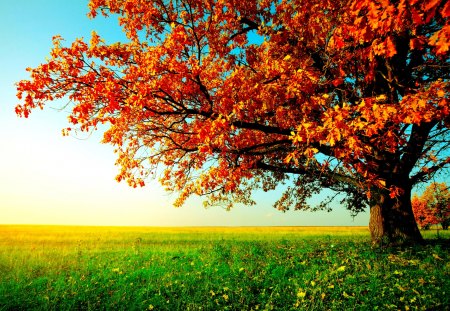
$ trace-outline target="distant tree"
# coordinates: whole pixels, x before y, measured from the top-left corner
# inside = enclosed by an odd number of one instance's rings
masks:
[[[429,185],[421,196],[414,195],[412,201],[412,206],[417,223],[423,228],[427,229],[434,224],[440,224],[444,230],[448,229],[450,222],[450,193],[449,188],[446,183],[433,183]]]
[[[273,190],[280,184],[289,183],[286,191],[274,205],[279,210],[328,209],[334,195],[317,206],[310,207],[306,200],[326,187],[341,195],[342,203],[355,214],[370,206],[370,229],[374,243],[420,242],[422,238],[415,221],[411,205],[411,188],[449,166],[448,148],[450,140],[449,78],[450,4],[445,0],[379,0],[259,0],[90,0],[90,16],[116,14],[129,40],[122,43],[107,44],[94,32],[89,43],[80,38],[67,47],[57,35],[48,62],[30,70],[31,79],[18,82],[18,97],[23,101],[16,108],[17,115],[27,117],[31,110],[55,99],[68,98],[73,105],[69,120],[78,130],[89,131],[101,124],[109,125],[102,141],[116,146],[120,171],[116,180],[125,180],[132,186],[142,186],[146,177],[163,167],[161,182],[168,190],[180,192],[175,205],[181,205],[192,193],[205,196],[205,205],[224,204],[230,209],[234,203],[254,204],[251,194],[254,189]]]
[[[438,223],[431,210],[427,208],[427,206],[426,202],[422,200],[415,194],[412,199],[411,201],[413,210],[417,224],[423,229],[427,230],[430,229],[430,226]]]

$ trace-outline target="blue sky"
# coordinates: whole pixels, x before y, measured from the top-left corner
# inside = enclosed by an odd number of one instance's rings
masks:
[[[352,219],[348,211],[338,207],[331,213],[290,212],[282,213],[271,207],[280,192],[258,193],[255,197],[258,205],[250,207],[239,206],[229,212],[219,208],[203,209],[201,199],[193,198],[184,207],[176,209],[171,205],[176,196],[165,193],[156,181],[149,181],[144,189],[132,189],[123,183],[119,184],[114,179],[117,171],[112,146],[99,144],[101,133],[83,137],[62,137],[60,130],[66,126],[66,114],[55,109],[59,105],[50,103],[43,111],[34,111],[28,119],[19,119],[14,112],[14,107],[18,102],[14,83],[28,77],[25,67],[34,67],[43,62],[49,54],[52,35],[60,34],[69,43],[77,37],[90,38],[91,31],[95,30],[110,43],[124,38],[115,18],[105,19],[101,17],[91,20],[86,17],[88,2],[83,0],[60,1],[54,0],[16,0],[2,2],[0,13],[0,117],[0,224],[60,224],[83,225],[194,226],[255,226],[262,225],[281,226],[330,225],[368,225],[368,213],[364,213]]]

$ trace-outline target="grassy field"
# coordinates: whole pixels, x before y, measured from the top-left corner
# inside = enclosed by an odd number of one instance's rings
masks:
[[[429,244],[419,247],[382,249],[370,247],[368,229],[360,227],[291,227],[237,228],[164,228],[25,226],[0,226],[0,310],[247,310],[450,310],[450,265],[449,232],[440,231],[438,240],[435,231],[423,232]]]

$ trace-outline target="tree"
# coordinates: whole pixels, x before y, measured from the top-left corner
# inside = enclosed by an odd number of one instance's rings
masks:
[[[414,214],[417,224],[423,229],[427,230],[431,227],[430,226],[434,224],[434,225],[439,223],[434,215],[432,210],[428,208],[427,203],[426,201],[422,200],[415,194],[412,199],[411,201]]]
[[[274,205],[281,210],[327,209],[333,199],[338,198],[353,214],[370,207],[370,229],[374,243],[420,242],[422,238],[415,221],[411,205],[411,188],[449,167],[449,79],[450,3],[442,0],[363,1],[340,0],[256,1],[211,0],[90,0],[90,17],[117,15],[129,41],[107,45],[94,31],[90,43],[79,39],[65,46],[61,37],[55,36],[50,60],[31,70],[31,78],[18,83],[18,97],[23,102],[15,108],[18,115],[27,117],[31,110],[55,99],[68,98],[73,105],[69,120],[75,130],[89,131],[101,124],[108,125],[103,142],[116,146],[120,171],[116,180],[125,180],[132,186],[142,186],[146,177],[162,170],[160,180],[167,189],[180,193],[175,205],[180,205],[192,194],[205,195],[205,205],[224,204],[230,209],[234,203],[254,204],[250,196],[254,189],[272,190],[284,182],[288,189]],[[335,194],[318,205],[310,207],[306,200],[324,188],[331,189]],[[66,135],[73,129],[69,127],[63,131]]]
[[[450,192],[446,183],[440,183],[432,182],[425,190],[423,194],[419,197],[416,195],[413,196],[412,203],[413,210],[417,223],[423,228],[429,228],[430,225],[436,224],[440,224],[444,230],[448,229],[450,222]]]

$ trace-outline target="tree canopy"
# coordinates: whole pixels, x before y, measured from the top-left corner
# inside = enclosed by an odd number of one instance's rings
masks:
[[[412,199],[412,204],[413,210],[417,223],[423,228],[428,228],[432,225],[440,224],[443,230],[447,230],[450,224],[450,190],[446,183],[442,183],[432,182],[425,190],[421,196],[415,194]]]
[[[191,194],[205,195],[206,205],[225,204],[230,208],[235,203],[252,204],[251,194],[254,189],[273,190],[280,184],[288,182],[287,190],[274,205],[279,209],[308,209],[307,199],[325,188],[344,195],[341,202],[355,214],[371,206],[371,231],[374,240],[421,239],[412,212],[410,199],[412,186],[428,180],[450,164],[448,148],[450,140],[449,75],[450,3],[442,0],[360,1],[344,0],[253,1],[215,0],[90,0],[89,17],[99,14],[116,16],[129,41],[108,44],[94,31],[89,42],[80,38],[67,46],[59,35],[54,37],[51,58],[37,68],[30,69],[31,79],[18,82],[18,96],[23,102],[15,108],[18,115],[28,117],[31,110],[55,99],[68,98],[72,109],[68,119],[72,126],[64,130],[65,135],[74,130],[89,131],[103,124],[108,126],[103,141],[116,147],[120,171],[116,180],[125,180],[132,186],[142,186],[146,177],[162,169],[160,179],[165,188],[180,193],[175,205],[182,205]],[[314,208],[326,208],[333,196]],[[400,220],[404,225],[394,225]]]

